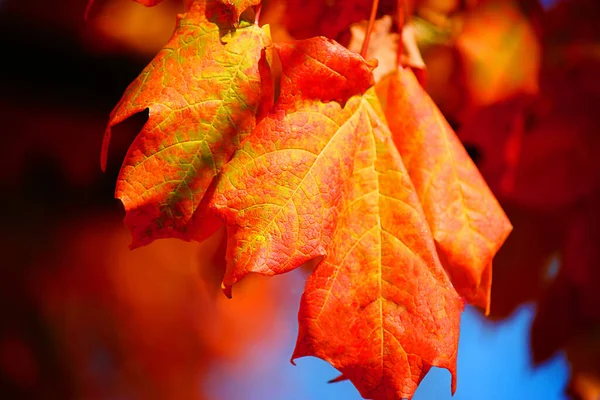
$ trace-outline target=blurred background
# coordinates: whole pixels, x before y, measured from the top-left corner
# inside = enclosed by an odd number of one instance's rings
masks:
[[[221,234],[201,244],[164,239],[134,251],[127,249],[131,238],[121,222],[125,211],[112,194],[120,162],[146,116],[140,115],[119,126],[113,140],[107,174],[99,169],[100,144],[109,113],[129,84],[171,36],[181,2],[168,0],[150,9],[129,0],[97,0],[85,22],[86,0],[43,1],[0,0],[0,105],[2,208],[0,282],[0,397],[4,399],[204,399],[211,400],[294,399],[361,399],[350,383],[327,384],[338,372],[320,359],[300,359],[295,367],[289,363],[297,331],[297,311],[307,271],[298,271],[270,279],[251,276],[237,286],[231,301],[220,292],[224,253]],[[450,121],[504,207],[515,228],[494,263],[491,317],[485,318],[478,310],[467,308],[462,320],[456,399],[600,399],[600,23],[600,3],[596,0],[513,1],[509,0],[422,0],[413,2],[411,23],[427,68],[427,90]],[[331,23],[342,0],[266,1],[262,19],[272,24],[275,40],[323,34],[347,42],[347,24]],[[420,386],[414,399],[450,399],[450,377],[446,371],[433,369]],[[347,21],[366,19],[371,1],[356,0]],[[382,0],[380,14],[392,9],[395,2]]]

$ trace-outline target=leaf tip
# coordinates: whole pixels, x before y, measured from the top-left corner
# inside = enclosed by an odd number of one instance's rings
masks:
[[[483,310],[484,311],[484,315],[485,317],[489,317],[490,313],[491,305],[491,300],[490,296],[487,296],[487,300],[485,306]]]
[[[452,397],[454,395],[456,391],[457,383],[456,371],[454,370],[451,371],[451,393]]]
[[[232,298],[232,286],[230,285],[226,285],[223,281],[221,284],[221,289],[226,297],[230,299]]]
[[[341,382],[346,380],[349,378],[347,378],[342,374],[332,379],[327,382],[329,384]]]
[[[372,58],[368,60],[365,60],[367,65],[373,70],[379,66],[379,62],[378,59],[374,58]]]

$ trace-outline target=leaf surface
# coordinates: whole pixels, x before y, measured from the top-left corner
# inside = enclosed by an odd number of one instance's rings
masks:
[[[134,247],[162,237],[177,237],[196,240],[200,235],[194,216],[203,214],[202,200],[213,179],[240,143],[254,128],[261,104],[267,107],[272,93],[264,49],[270,42],[267,33],[255,25],[243,25],[234,30],[226,30],[210,20],[222,16],[199,1],[194,3],[192,9],[182,17],[172,39],[129,87],[111,115],[104,142],[103,159],[104,164],[113,126],[135,114],[149,109],[149,119],[127,153],[117,182],[116,197],[121,199],[127,212],[126,223],[132,231]]]
[[[453,376],[453,392],[455,387],[455,369],[461,302],[439,261],[427,223],[410,179],[393,144],[390,133],[382,119],[375,93],[371,90],[361,98],[361,112],[366,118],[363,136],[356,158],[350,191],[346,199],[328,255],[308,280],[299,315],[300,332],[293,358],[315,355],[328,361],[354,383],[363,397],[377,399],[411,398],[420,382],[432,366],[447,368]]]
[[[412,72],[407,69],[400,69],[385,77],[377,86],[378,94],[384,106],[386,116],[396,144],[412,180],[424,209],[443,263],[451,275],[454,286],[467,301],[489,310],[492,258],[513,228],[461,143],[429,96],[423,90]]]
[[[251,271],[268,275],[286,272],[316,257],[325,255],[325,248],[335,227],[341,199],[350,177],[357,145],[358,103],[352,96],[362,92],[372,85],[372,67],[364,62],[362,58],[327,40],[320,38],[282,47],[279,51],[282,62],[281,94],[272,113],[262,121],[224,169],[215,194],[213,204],[220,216],[227,221],[229,242],[228,249],[228,264],[224,284],[229,287]]]
[[[312,355],[328,361],[354,383],[364,398],[395,399],[412,396],[418,384],[432,366],[447,368],[454,377],[460,313],[463,305],[439,261],[426,219],[408,174],[394,145],[373,89],[371,67],[359,56],[324,38],[316,38],[278,47],[283,68],[281,96],[271,114],[262,121],[225,168],[216,190],[213,206],[227,222],[230,260],[224,281],[226,287],[252,272],[270,275],[286,272],[314,259],[320,262],[307,282],[299,314],[300,332],[293,358]]]

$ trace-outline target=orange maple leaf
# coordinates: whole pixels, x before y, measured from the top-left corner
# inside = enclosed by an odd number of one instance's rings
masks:
[[[396,144],[406,166],[424,209],[443,263],[450,274],[456,290],[470,302],[489,311],[492,259],[513,228],[461,143],[435,104],[422,88],[410,69],[400,69],[385,77],[376,87],[385,110],[386,116]]]
[[[409,176],[395,147],[373,89],[371,67],[359,56],[324,38],[316,38],[278,47],[282,65],[282,93],[272,113],[262,121],[224,169],[215,193],[214,206],[227,223],[229,236],[229,259],[224,285],[229,286],[251,272],[271,275],[285,272],[317,257],[324,257],[307,282],[299,313],[300,331],[294,358],[311,355],[327,360],[355,384],[363,396],[376,399],[394,399],[411,396],[431,366],[447,367],[454,376],[460,312],[463,304],[439,261],[426,219]]]
[[[196,1],[191,10],[182,17],[172,39],[129,87],[111,115],[104,142],[103,159],[104,164],[112,127],[137,113],[149,109],[149,119],[127,153],[117,184],[116,197],[121,199],[127,212],[126,223],[132,231],[134,247],[162,237],[178,237],[186,239],[199,239],[207,235],[198,232],[197,220],[205,217],[202,201],[212,181],[239,144],[253,129],[261,107],[268,108],[273,99],[264,47],[270,44],[268,33],[255,25],[248,24],[226,32],[212,19],[221,17],[220,11],[207,8],[203,1]]]

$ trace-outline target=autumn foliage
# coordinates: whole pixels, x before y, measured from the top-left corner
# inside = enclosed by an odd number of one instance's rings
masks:
[[[7,398],[175,398],[179,399],[338,398],[341,393],[375,399],[417,399],[440,389],[439,397],[486,398],[498,387],[511,398],[563,398],[589,400],[600,399],[600,167],[599,163],[600,87],[600,3],[595,0],[136,0],[65,0],[60,6],[41,0],[0,0],[0,41],[10,58],[0,65],[3,179],[0,284],[0,393]],[[522,335],[497,335],[516,324],[530,323],[530,351],[517,366],[511,358],[522,346]],[[498,336],[513,338],[512,347],[496,348]],[[474,341],[473,324],[486,335]],[[558,369],[542,389],[534,386]]]
[[[226,272],[221,286],[229,296],[233,285],[252,272],[269,276],[284,273],[311,262],[315,265],[300,303],[298,340],[293,358],[311,355],[327,360],[353,383],[366,399],[409,399],[432,366],[443,367],[452,372],[454,389],[460,314],[466,301],[489,310],[492,258],[511,230],[510,223],[444,117],[417,81],[409,65],[398,65],[377,84],[372,74],[379,61],[366,60],[330,38],[318,37],[282,43],[271,43],[268,27],[258,27],[259,2],[227,2],[198,0],[189,4],[168,44],[128,89],[112,114],[104,142],[103,165],[113,126],[148,108],[150,116],[125,157],[115,192],[127,211],[126,222],[133,234],[133,248],[168,236],[202,242],[224,224],[227,230]],[[282,68],[274,81],[271,66],[276,56]],[[353,14],[337,21],[347,27],[359,16]],[[350,10],[349,4],[338,5],[339,10]],[[400,60],[402,46],[395,46]]]

